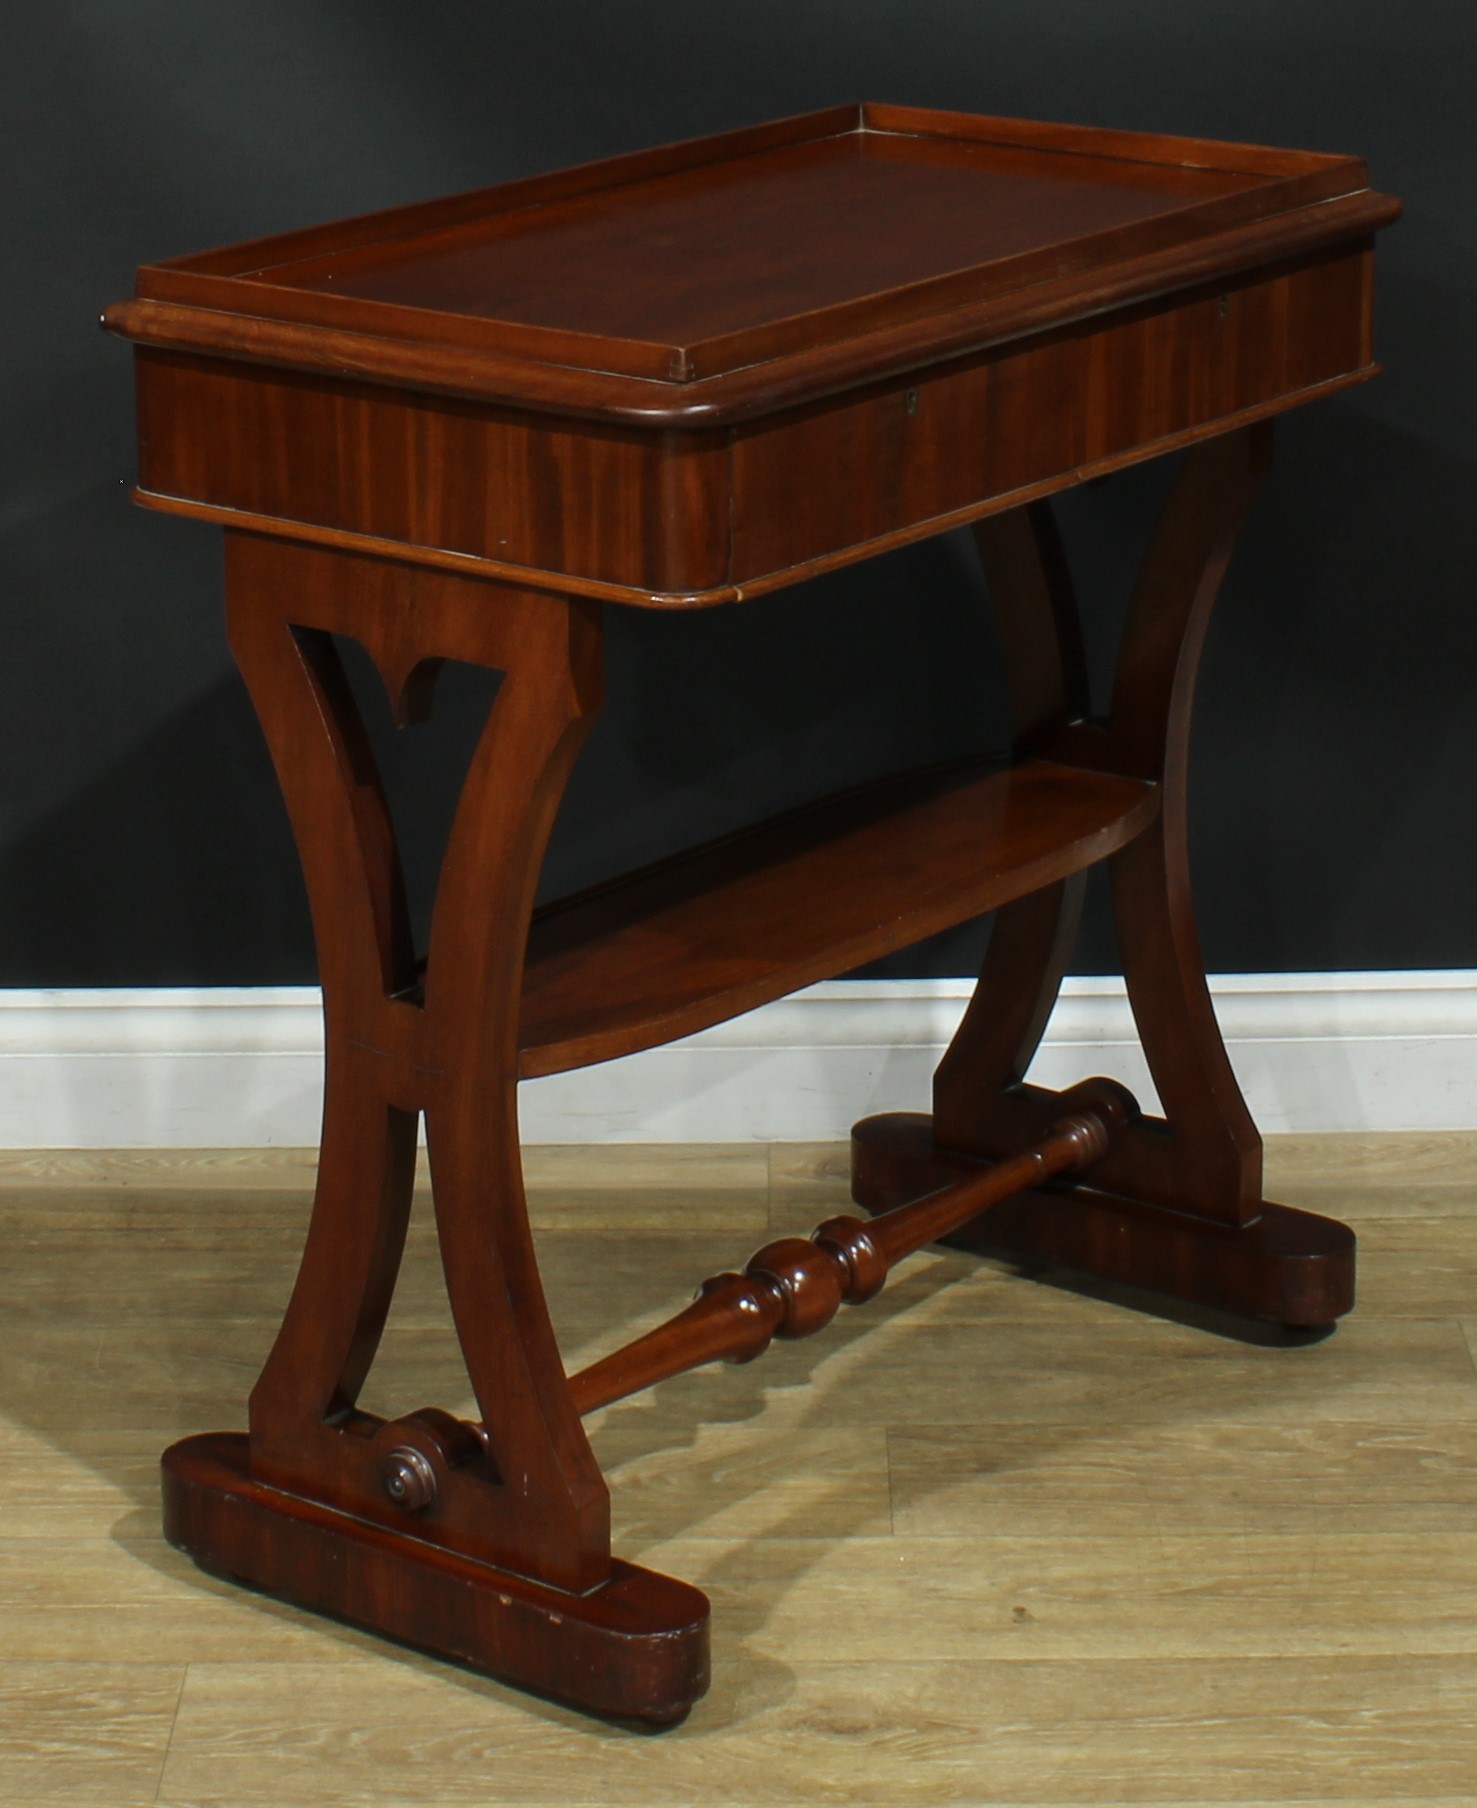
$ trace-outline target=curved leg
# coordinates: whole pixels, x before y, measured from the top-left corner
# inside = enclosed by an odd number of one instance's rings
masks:
[[[991,1124],[1003,1101],[1018,1092],[1038,1048],[1059,993],[1078,934],[1086,877],[1080,874],[1025,897],[997,912],[978,983],[962,1020],[934,1075],[934,1119],[940,1143],[970,1148],[983,1136],[1002,1151],[1019,1144],[1008,1123]]]
[[[251,1398],[250,1439],[191,1439],[166,1454],[166,1530],[201,1563],[596,1710],[665,1722],[680,1716],[706,1685],[706,1600],[695,1590],[610,1557],[607,1491],[574,1407],[545,1306],[524,1201],[517,1123],[518,1023],[524,949],[540,861],[566,777],[600,701],[600,621],[596,606],[377,560],[232,533],[227,539],[230,638],[263,724],[291,815],[309,889],[324,993],[327,1056],[323,1145],[312,1223],[286,1319]],[[437,894],[425,973],[416,968],[393,829],[370,750],[331,635],[352,635],[370,651],[402,723],[425,711],[436,666],[448,657],[498,668],[505,675],[463,786]],[[421,1111],[425,1111],[438,1232],[452,1312],[479,1408],[475,1422],[426,1406],[384,1422],[355,1405],[384,1325],[404,1243]]]
[[[1212,611],[1242,525],[1271,466],[1271,422],[1206,443],[1188,458],[1149,551],[1130,609],[1108,723],[1108,734],[1123,768],[1159,778],[1163,792],[1159,821],[1111,863],[1116,920],[1130,1003],[1165,1115],[1165,1128],[1155,1141],[1143,1137],[1123,1176],[1137,1196],[1239,1225],[1258,1215],[1261,1197],[1261,1143],[1229,1064],[1209,996],[1193,912],[1188,865],[1187,778],[1194,688]]]
[[[972,1248],[1053,1263],[1286,1325],[1329,1323],[1353,1304],[1353,1237],[1343,1225],[1261,1201],[1261,1143],[1227,1059],[1206,986],[1190,894],[1186,822],[1188,745],[1195,680],[1212,611],[1236,538],[1270,462],[1271,425],[1262,423],[1191,450],[1146,555],[1129,615],[1108,720],[1088,722],[1070,595],[1056,537],[1025,509],[979,529],[980,544],[1006,645],[1017,750],[1155,781],[1162,803],[1152,826],[1111,859],[1113,893],[1128,994],[1165,1115],[1131,1124],[1093,1171],[1092,1185],[1057,1188],[989,1213],[959,1237]],[[1022,901],[998,918],[976,994],[936,1077],[933,1121],[901,1114],[857,1126],[853,1186],[859,1201],[875,1211],[1039,1138],[1059,1108],[1058,1095],[1023,1083],[1070,954],[1071,902],[1059,889]]]
[[[233,583],[232,645],[258,709],[305,859],[319,944],[327,1025],[324,1120],[315,1210],[291,1305],[251,1402],[257,1462],[269,1466],[274,1454],[290,1465],[292,1440],[302,1426],[319,1427],[352,1407],[374,1358],[397,1276],[410,1207],[415,1165],[416,1117],[379,1096],[372,1056],[366,1052],[363,1020],[375,997],[391,995],[407,983],[414,964],[403,888],[389,814],[372,755],[333,643],[327,632],[296,630],[250,600],[250,587]]]
[[[982,1136],[1001,1151],[1024,1141],[1006,1123],[992,1123],[1002,1101],[1021,1087],[1054,1005],[1078,934],[1086,876],[1076,876],[1017,901],[996,914],[980,978],[964,1018],[934,1077],[934,1109],[937,1140],[950,1146],[972,1148]],[[1087,715],[1089,699],[1080,623],[1066,560],[1049,502],[1040,502],[982,521],[973,529],[1004,650],[1013,742],[1018,753]]]
[[[573,1588],[588,1588],[608,1568],[609,1498],[573,1406],[545,1305],[526,1213],[517,1120],[518,1022],[524,952],[538,872],[560,795],[598,701],[598,648],[592,619],[565,621],[536,597],[517,631],[518,664],[510,664],[466,778],[445,859],[431,929],[424,1004],[430,1034],[424,1099],[438,1234],[451,1309],[490,1448],[506,1495],[519,1500],[518,1524],[537,1541],[518,1561]]]

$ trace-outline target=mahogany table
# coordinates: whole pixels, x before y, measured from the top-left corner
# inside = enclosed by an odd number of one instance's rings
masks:
[[[666,1375],[813,1331],[881,1286],[890,1264],[938,1236],[1284,1326],[1330,1324],[1353,1303],[1353,1235],[1341,1224],[1262,1201],[1260,1143],[1227,1063],[1205,987],[1186,874],[1186,763],[1195,668],[1231,545],[1268,465],[1272,416],[1371,377],[1372,235],[1399,214],[1355,159],[867,105],[850,106],[146,267],[104,323],[136,344],[142,503],[225,527],[229,632],[285,791],[310,892],[328,1028],[321,1168],[302,1267],[280,1334],[250,1401],[249,1434],[190,1437],[164,1455],[166,1533],[205,1567],[602,1713],[673,1722],[707,1686],[707,1600],[694,1588],[611,1555],[607,1491],[581,1417]],[[517,1083],[667,1042],[987,911],[997,912],[976,995],[936,1075],[932,1114],[872,1117],[854,1130],[854,1214],[769,1246],[661,1328],[570,1378],[547,1319],[521,1183]],[[973,524],[1006,651],[1014,744],[1008,757],[910,771],[534,910],[537,871],[566,776],[600,705],[602,611],[609,605],[683,612],[742,600],[963,523]],[[387,804],[334,637],[367,648],[403,725],[426,715],[440,662],[467,660],[504,674],[461,792],[425,949],[414,945]],[[1143,564],[1110,697],[1091,712],[1075,607],[1048,497],[1087,479],[1178,450],[1187,454]],[[1111,1081],[1052,1095],[1024,1079],[1069,957],[1086,869],[1108,862],[1127,987],[1164,1116],[1150,1119]],[[480,1417],[423,1408],[386,1422],[355,1404],[387,1314],[404,1237],[423,1114],[446,1285]]]

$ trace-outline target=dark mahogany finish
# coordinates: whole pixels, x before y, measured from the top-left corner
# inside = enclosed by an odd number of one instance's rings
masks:
[[[581,1414],[661,1377],[814,1330],[880,1286],[891,1263],[939,1235],[1287,1325],[1328,1323],[1352,1303],[1352,1237],[1343,1226],[1261,1201],[1259,1144],[1221,1047],[1196,946],[1185,847],[1186,762],[1195,671],[1221,575],[1269,459],[1271,416],[1370,377],[1373,233],[1399,213],[1354,159],[866,105],[847,107],[154,266],[105,322],[137,344],[142,503],[225,525],[230,638],[271,746],[311,892],[328,1030],[323,1146],[314,1215],[293,1300],[250,1404],[250,1434],[187,1439],[165,1455],[167,1532],[204,1565],[599,1712],[669,1723],[705,1688],[707,1604],[697,1592],[611,1555],[606,1491]],[[567,1379],[546,1313],[525,1208],[517,1130],[517,1081],[629,1053],[701,1028],[989,909],[998,913],[977,995],[937,1076],[933,1115],[873,1119],[856,1127],[854,1194],[871,1211],[771,1245],[663,1328]],[[604,603],[680,609],[732,602],[962,522],[973,522],[1006,650],[1015,742],[1010,758],[899,775],[534,911],[536,875],[565,779],[600,703]],[[369,651],[402,724],[426,715],[441,661],[473,661],[504,676],[461,792],[425,950],[413,947],[397,847],[369,742],[339,661],[338,636]],[[1047,498],[1090,477],[1178,449],[1186,464],[1145,561],[1106,715],[1091,714],[1075,602]],[[1084,871],[1109,863],[1129,992],[1165,1116],[1145,1121],[1110,1083],[1052,1096],[1024,1080],[1070,955]],[[423,1115],[446,1283],[478,1410],[473,1422],[424,1406],[383,1421],[357,1406],[396,1284]]]
[[[799,811],[545,908],[533,919],[523,985],[521,1073],[528,1078],[608,1059],[691,1033],[1008,902],[1099,862],[1141,833],[1159,811],[1159,789],[1143,781],[1028,759],[981,777],[979,765],[930,770],[879,783]]]
[[[748,1362],[765,1352],[774,1337],[797,1340],[825,1329],[843,1303],[863,1304],[881,1292],[894,1265],[932,1242],[951,1236],[992,1207],[1103,1159],[1117,1130],[1138,1114],[1132,1098],[1110,1081],[1084,1083],[1060,1100],[1064,1113],[1041,1143],[995,1164],[976,1164],[930,1191],[881,1211],[870,1224],[846,1215],[828,1219],[807,1240],[791,1237],[768,1243],[749,1261],[743,1274],[724,1273],[701,1283],[696,1299],[684,1312],[571,1378],[570,1386],[578,1411],[588,1413],[670,1377],[717,1360]]]
[[[202,1567],[496,1675],[523,1688],[574,1701],[588,1712],[664,1725],[681,1721],[709,1684],[708,1598],[676,1579],[613,1559],[605,1582],[585,1595],[550,1588],[501,1567],[478,1564],[454,1552],[260,1483],[252,1472],[247,1438],[233,1434],[210,1434],[182,1440],[163,1459],[164,1530],[170,1541],[193,1555]]]
[[[1370,376],[1371,238],[1399,206],[1370,190],[1359,160],[869,105],[845,108],[143,268],[137,298],[108,310],[107,323],[139,343],[141,502],[366,551],[394,546],[531,585],[662,606],[731,601],[1145,457]],[[1042,407],[1071,392],[1086,405]]]
[[[1323,1328],[1350,1310],[1354,1302],[1355,1237],[1346,1224],[1267,1202],[1245,1227],[1219,1226],[1195,1215],[1162,1211],[1090,1183],[1064,1184],[1039,1192],[1034,1182],[944,1236],[950,1244],[1034,1268],[1059,1268],[1218,1312],[1292,1330]],[[969,1186],[998,1168],[935,1144],[933,1120],[921,1113],[894,1113],[864,1119],[853,1128],[853,1195],[861,1206],[886,1218],[922,1190]]]

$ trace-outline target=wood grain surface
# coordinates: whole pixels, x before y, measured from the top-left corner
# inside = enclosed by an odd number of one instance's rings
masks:
[[[1290,1203],[1347,1217],[1362,1243],[1361,1307],[1332,1340],[1289,1350],[1242,1343],[1030,1281],[960,1252],[923,1254],[863,1316],[748,1367],[690,1373],[592,1419],[622,1557],[688,1577],[714,1600],[715,1686],[683,1727],[655,1742],[206,1578],[158,1535],[156,1452],[169,1435],[231,1422],[281,1315],[307,1210],[314,1158],[297,1150],[0,1155],[0,1798],[11,1808],[59,1804],[588,1804],[1103,1804],[1469,1808],[1477,1765],[1477,1309],[1477,1135],[1269,1139],[1268,1189]],[[845,1148],[531,1150],[530,1200],[552,1313],[571,1368],[662,1318],[707,1263],[847,1205]],[[403,1285],[370,1390],[458,1400],[451,1332],[424,1208],[412,1220]]]
[[[108,308],[102,323],[137,345],[141,503],[367,553],[400,544],[421,561],[633,604],[673,608],[734,601],[1273,414],[1376,374],[1370,346],[1372,238],[1399,216],[1399,202],[1372,190],[1360,159],[899,108],[852,106],[142,267],[136,297]]]
[[[1347,211],[1346,237],[1394,218],[1394,203],[1371,193],[1361,159],[897,107],[837,108],[422,204],[148,265],[139,272],[138,299],[109,310],[108,323],[134,338],[198,346],[213,334],[205,313],[251,322],[257,351],[325,364],[323,330],[381,344],[363,367],[388,375],[383,351],[395,343],[468,353],[457,388],[478,392],[477,356],[604,380],[586,391],[583,405],[635,414],[679,406],[670,390],[727,378],[741,395],[768,387],[758,367],[838,352],[853,378],[881,372],[875,341],[896,329],[933,350],[950,339],[950,315],[1065,280],[1058,320],[1081,317],[1081,278],[1163,253],[1179,260],[1242,233],[1241,264],[1318,240],[1328,223],[1317,211],[1331,202]],[[553,399],[530,367],[512,388]],[[320,332],[316,359],[301,329]]]

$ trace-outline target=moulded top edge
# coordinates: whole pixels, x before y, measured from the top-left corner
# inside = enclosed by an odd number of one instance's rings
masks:
[[[1105,268],[1065,273],[997,296],[790,349],[711,373],[699,369],[678,381],[670,368],[635,373],[582,367],[571,357],[546,359],[499,343],[471,346],[366,325],[361,316],[348,327],[274,318],[245,310],[235,285],[220,285],[207,305],[151,299],[115,304],[104,316],[104,325],[141,345],[386,384],[652,428],[698,429],[723,425],[1109,310],[1344,244],[1358,244],[1400,216],[1400,202],[1367,189],[1125,258]]]

